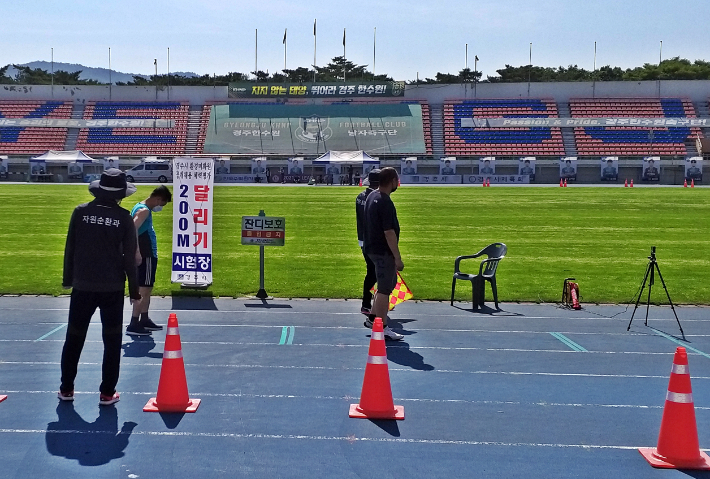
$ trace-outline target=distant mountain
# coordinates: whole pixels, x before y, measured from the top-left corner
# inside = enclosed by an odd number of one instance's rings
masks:
[[[110,73],[108,68],[96,68],[84,66],[85,65],[54,62],[53,66],[55,71],[62,70],[71,73],[81,71],[80,79],[85,80],[93,80],[107,84],[110,80],[114,83],[119,82],[127,83],[133,80],[133,76],[141,76],[147,79],[150,75],[119,72],[113,69]],[[20,65],[22,66],[28,66],[34,69],[39,68],[51,72],[53,63],[45,61],[35,61]],[[194,77],[199,76],[192,72],[171,72],[171,75],[180,75],[186,77]],[[7,72],[8,76],[14,77],[18,71],[11,65]]]

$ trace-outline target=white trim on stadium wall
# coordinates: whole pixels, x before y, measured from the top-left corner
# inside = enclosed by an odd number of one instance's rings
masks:
[[[612,126],[659,127],[710,127],[710,118],[527,118],[522,117],[518,118],[461,118],[461,127],[480,128],[532,127],[573,127],[596,126]]]
[[[0,118],[0,127],[38,127],[61,128],[166,128],[172,128],[176,125],[174,120],[151,119],[91,119],[87,120],[69,119],[50,119],[42,118],[36,119],[20,118],[16,119],[10,118]]]

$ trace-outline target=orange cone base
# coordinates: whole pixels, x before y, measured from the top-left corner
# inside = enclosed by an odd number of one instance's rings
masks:
[[[7,399],[7,395],[0,395],[0,402],[5,401],[3,400]]]
[[[358,404],[350,404],[349,417],[352,418],[381,419],[404,420],[404,406],[394,405],[395,409],[390,413],[380,411],[372,412],[367,412],[361,409]]]
[[[656,468],[681,469],[700,470],[710,470],[710,458],[704,451],[699,451],[700,459],[695,464],[683,463],[680,464],[668,462],[664,457],[657,454],[656,448],[639,448],[639,451],[652,466]]]
[[[201,403],[201,399],[190,399],[188,405],[184,408],[164,408],[160,409],[156,402],[156,398],[151,398],[148,402],[143,409],[144,412],[152,412],[175,413],[195,413]]]

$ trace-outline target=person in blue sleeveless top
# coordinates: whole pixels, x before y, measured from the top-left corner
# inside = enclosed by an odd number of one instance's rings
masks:
[[[172,194],[166,186],[162,185],[153,190],[149,198],[136,204],[131,211],[138,238],[138,249],[136,255],[136,261],[138,268],[139,293],[141,294],[141,300],[134,303],[131,321],[126,330],[127,335],[147,335],[154,331],[163,330],[162,326],[156,325],[149,317],[150,298],[154,284],[158,258],[157,249],[157,241],[152,219],[152,212],[159,212],[171,200]]]

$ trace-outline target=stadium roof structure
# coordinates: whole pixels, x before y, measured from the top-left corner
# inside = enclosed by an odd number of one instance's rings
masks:
[[[60,162],[84,162],[89,163],[98,161],[79,150],[60,151],[54,150],[50,150],[39,156],[33,157],[32,156],[31,161]]]
[[[328,163],[343,164],[365,164],[369,163],[374,164],[379,162],[379,158],[372,157],[360,149],[359,151],[329,151],[320,157],[313,160],[313,164],[324,164]]]

